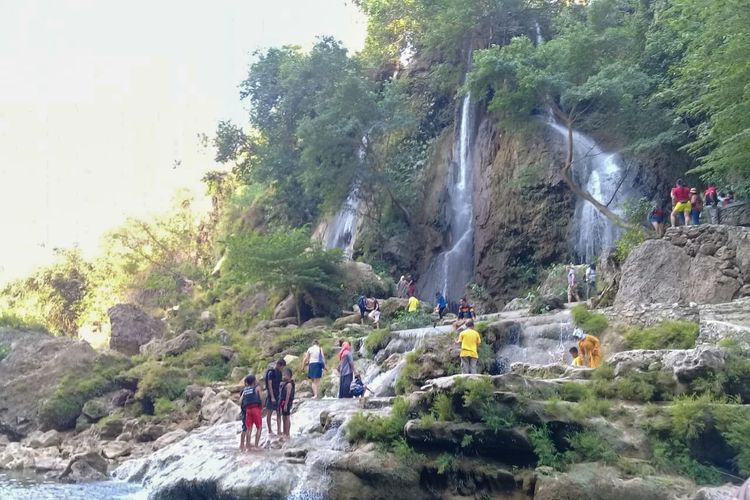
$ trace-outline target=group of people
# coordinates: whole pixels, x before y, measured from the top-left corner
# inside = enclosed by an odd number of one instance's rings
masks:
[[[595,336],[587,334],[581,328],[576,328],[571,336],[579,340],[577,347],[572,347],[568,350],[572,357],[572,366],[579,367],[598,368],[602,362],[602,357],[600,344],[600,340]]]
[[[407,298],[416,297],[417,293],[417,287],[416,282],[411,275],[402,275],[399,280],[397,284],[397,296],[400,298]]]
[[[581,301],[578,291],[578,285],[575,268],[573,263],[570,263],[567,269],[567,295],[569,303]],[[586,269],[584,273],[584,281],[586,289],[586,300],[591,299],[592,295],[596,294],[596,279],[597,281],[596,265],[592,262]]]
[[[735,201],[733,191],[721,192],[717,190],[715,183],[710,182],[702,197],[697,187],[689,187],[682,179],[678,179],[670,193],[672,204],[672,209],[670,213],[670,221],[672,226],[685,225],[699,225],[701,213],[707,208],[709,209],[711,223],[718,223],[718,214],[720,209],[726,207]],[[656,203],[648,215],[649,222],[658,236],[663,236],[665,229],[666,215],[660,203]]]

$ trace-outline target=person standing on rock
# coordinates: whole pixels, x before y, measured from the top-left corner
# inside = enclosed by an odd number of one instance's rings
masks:
[[[417,293],[417,286],[415,281],[414,281],[410,276],[409,281],[407,288],[407,293],[408,297],[416,297]]]
[[[678,225],[678,215],[683,213],[685,226],[690,224],[691,210],[692,208],[690,200],[691,193],[689,187],[685,185],[682,179],[678,179],[675,186],[671,191],[671,197],[673,204],[673,209],[671,213],[671,223],[674,228]]]
[[[312,346],[308,348],[303,359],[303,366],[307,368],[308,377],[311,381],[311,385],[313,393],[313,398],[316,399],[319,397],[319,392],[320,382],[323,372],[326,368],[325,363],[325,355],[317,339],[315,339]]]
[[[466,322],[467,328],[460,333],[456,344],[461,345],[460,358],[461,372],[465,374],[477,374],[478,351],[478,347],[481,343],[481,339],[479,333],[474,328],[474,323],[472,319]]]
[[[438,320],[442,320],[444,316],[447,309],[447,302],[443,294],[438,290],[435,295],[436,303],[435,311],[438,315]]]
[[[407,298],[408,282],[405,277],[406,276],[402,275],[399,280],[397,284],[397,294],[398,298]]]
[[[664,236],[664,211],[661,206],[657,202],[654,206],[650,213],[648,218],[656,233],[658,238]]]
[[[243,451],[252,449],[250,442],[253,427],[256,427],[255,442],[255,448],[259,448],[260,439],[262,431],[262,391],[261,387],[257,382],[255,375],[250,374],[244,379],[245,386],[240,397],[240,405],[243,415],[242,430],[240,442],[240,451]]]
[[[339,398],[352,398],[350,389],[353,378],[357,373],[354,362],[350,343],[343,338],[338,340],[341,348],[339,355],[339,365],[338,369],[340,377]]]
[[[586,291],[587,299],[588,301],[591,297],[592,290],[596,294],[596,273],[595,264],[591,263],[585,271],[584,280],[586,284]]]
[[[578,348],[579,354],[585,366],[589,368],[597,368],[601,366],[602,358],[599,339],[592,335],[585,334],[582,329],[576,328],[573,333],[573,337],[579,339]]]
[[[568,286],[567,290],[568,302],[570,303],[574,302],[573,300],[575,297],[575,302],[581,301],[577,290],[577,283],[574,265],[571,263],[568,267],[567,276],[567,280]]]
[[[367,312],[367,299],[365,295],[361,295],[358,299],[357,304],[360,314],[360,324],[364,324],[365,319]]]
[[[291,419],[291,413],[295,392],[295,383],[293,379],[293,373],[291,369],[287,368],[284,369],[282,383],[280,391],[279,404],[280,414],[282,415],[283,423],[283,435],[286,440],[290,437]]]
[[[414,313],[418,311],[419,303],[419,299],[415,296],[411,296],[408,300],[407,307],[407,312],[410,313]]]
[[[691,188],[690,192],[691,196],[690,200],[691,204],[691,217],[693,225],[700,225],[700,215],[704,207],[703,200],[698,192],[696,188]]]
[[[285,359],[279,359],[274,365],[267,370],[264,378],[265,384],[265,389],[267,394],[266,401],[266,405],[267,413],[266,418],[269,434],[274,435],[272,428],[272,417],[275,413],[277,422],[277,431],[280,435],[282,431],[281,424],[281,415],[278,410],[279,410],[278,400],[283,368],[287,365]]]

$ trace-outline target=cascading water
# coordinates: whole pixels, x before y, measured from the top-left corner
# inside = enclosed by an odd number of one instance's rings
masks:
[[[449,301],[455,301],[463,295],[466,286],[471,280],[473,272],[473,250],[474,228],[472,198],[472,156],[474,115],[471,95],[467,93],[462,103],[459,134],[454,149],[454,158],[458,159],[454,166],[448,190],[449,198],[449,218],[448,223],[450,239],[449,249],[436,256],[422,281],[422,298],[432,297],[433,292],[440,290]]]
[[[620,204],[626,199],[628,188],[621,177],[625,174],[620,155],[603,151],[592,138],[573,130],[573,162],[572,169],[574,182],[581,186],[600,202],[608,206],[616,213],[621,214]],[[611,248],[619,236],[621,230],[616,226],[589,202],[579,198],[575,209],[572,240],[574,253],[579,263],[593,263],[604,249]],[[566,147],[568,142],[568,128],[550,119],[549,126],[562,136]]]
[[[348,195],[341,208],[328,222],[322,240],[326,249],[341,248],[346,258],[351,259],[359,220],[360,199],[359,194],[357,189],[353,189]]]

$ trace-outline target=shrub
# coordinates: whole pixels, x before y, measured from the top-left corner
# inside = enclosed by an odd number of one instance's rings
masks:
[[[156,399],[154,403],[154,415],[159,416],[166,416],[174,412],[176,408],[175,404],[170,400],[164,397],[161,397]]]
[[[399,438],[393,442],[391,449],[395,456],[404,464],[412,466],[416,466],[420,462],[424,461],[424,456],[413,449],[404,438]]]
[[[565,382],[559,386],[559,392],[560,398],[566,401],[570,401],[577,402],[592,397],[592,391],[585,383]]]
[[[191,379],[186,369],[162,365],[155,361],[149,361],[130,370],[126,376],[137,380],[137,390],[134,397],[141,403],[144,413],[153,414],[155,410],[155,403],[160,397],[169,400],[173,400],[182,396]]]
[[[595,335],[601,333],[609,326],[608,321],[604,315],[592,312],[583,304],[579,304],[574,306],[571,312],[574,323],[586,333]]]
[[[369,354],[374,354],[387,346],[392,337],[389,330],[385,329],[377,329],[370,332],[365,340],[365,346]]]
[[[377,443],[389,448],[393,447],[399,439],[403,439],[403,433],[405,425],[408,420],[409,410],[408,402],[402,398],[397,398],[393,403],[391,415],[384,417],[359,413],[353,416],[348,422],[346,432],[347,438],[351,443],[365,441]]]
[[[390,324],[390,330],[394,331],[399,330],[404,330],[420,328],[431,326],[434,323],[431,315],[423,311],[411,312],[400,311],[396,313],[394,321]]]
[[[528,431],[528,435],[538,459],[538,465],[552,467],[558,470],[563,470],[569,464],[569,457],[564,453],[560,453],[551,438],[549,428],[545,425],[541,426],[534,426]]]
[[[421,349],[407,353],[404,366],[399,374],[395,384],[395,392],[398,394],[404,394],[410,391],[414,386],[414,379],[418,373],[419,367],[418,358],[425,352]]]
[[[42,405],[39,415],[39,420],[43,428],[53,428],[59,430],[65,430],[73,428],[85,402],[92,398],[99,396],[116,388],[114,380],[118,374],[130,368],[130,361],[125,357],[106,354],[100,354],[93,361],[81,364],[65,376],[49,398]]]
[[[571,409],[571,414],[574,419],[578,421],[582,421],[593,416],[605,416],[609,415],[613,404],[612,400],[594,397],[590,397],[580,402]]]
[[[432,406],[432,413],[438,421],[450,421],[454,420],[456,416],[454,411],[452,398],[446,394],[439,394],[434,400]]]
[[[619,239],[615,243],[614,257],[617,263],[623,264],[631,252],[646,240],[646,233],[641,227],[625,231]]]
[[[31,330],[48,331],[45,325],[44,325],[38,321],[31,319],[22,317],[12,312],[3,311],[5,312],[0,313],[0,327],[6,327],[18,330]]]
[[[697,323],[688,321],[677,321],[669,320],[644,329],[638,328],[632,328],[627,331],[625,335],[625,339],[627,346],[631,349],[686,349],[694,347],[699,331],[699,327]]]
[[[567,437],[566,440],[570,445],[569,458],[575,462],[603,462],[607,464],[613,464],[617,459],[617,455],[613,448],[597,433],[592,431],[582,431]]]
[[[437,473],[441,475],[452,472],[456,469],[456,458],[454,455],[447,453],[443,453],[436,458]]]
[[[656,466],[663,471],[668,472],[674,472],[686,475],[700,484],[717,484],[721,482],[722,478],[721,474],[714,469],[702,464],[690,456],[689,448],[682,442],[678,439],[673,438],[665,440],[653,438],[652,443],[653,461]]]

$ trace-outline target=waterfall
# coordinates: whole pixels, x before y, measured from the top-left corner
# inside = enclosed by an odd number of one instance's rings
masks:
[[[351,190],[338,212],[329,220],[323,234],[322,241],[326,249],[341,248],[346,259],[351,259],[353,254],[353,248],[360,217],[360,198],[357,188]]]
[[[605,153],[593,139],[579,132],[573,131],[573,160],[572,171],[574,181],[600,202],[611,207],[614,212],[621,214],[620,204],[626,199],[627,187],[624,183],[618,188],[625,173],[620,155],[616,153]],[[619,236],[621,231],[589,202],[579,198],[576,204],[573,225],[572,244],[576,260],[581,263],[592,263],[604,249],[611,248]],[[550,119],[549,125],[556,132],[561,135],[567,148],[568,142],[568,128]]]
[[[448,188],[449,200],[449,214],[448,225],[450,238],[449,243],[450,247],[435,257],[422,282],[422,299],[432,298],[435,291],[440,290],[449,301],[457,301],[463,294],[466,286],[471,280],[473,272],[473,244],[474,228],[472,198],[472,157],[474,113],[471,96],[468,92],[462,103],[459,132],[454,149],[454,157],[459,160],[453,163],[451,177]]]
[[[543,44],[544,40],[538,20],[534,19],[535,35],[535,40],[537,45]]]

